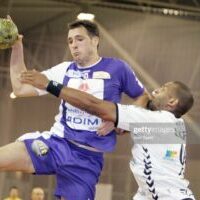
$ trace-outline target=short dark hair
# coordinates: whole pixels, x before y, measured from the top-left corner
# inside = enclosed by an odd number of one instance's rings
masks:
[[[176,107],[173,112],[177,118],[179,118],[190,110],[191,107],[193,106],[194,100],[193,96],[190,90],[186,85],[181,82],[177,81],[172,82],[174,83],[176,87],[175,90],[175,94],[179,101]]]
[[[18,189],[18,187],[16,186],[12,186],[11,185],[10,190],[13,189]]]
[[[93,22],[88,20],[77,20],[68,24],[68,29],[70,30],[76,28],[81,27],[81,26],[85,28],[90,36],[95,36],[100,37],[99,30],[99,29],[96,23]]]

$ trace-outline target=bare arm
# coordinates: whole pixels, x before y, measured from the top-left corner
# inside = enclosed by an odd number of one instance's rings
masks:
[[[24,61],[23,47],[22,40],[22,36],[19,36],[19,38],[17,42],[13,45],[12,50],[10,64],[10,72],[11,82],[14,94],[19,97],[33,96],[37,96],[38,94],[35,88],[31,85],[25,84],[26,83],[21,83],[20,78],[20,76],[22,72],[27,70]]]
[[[74,89],[66,87],[63,87],[60,93],[59,98],[60,98],[66,101],[70,104],[85,111],[89,113],[97,116],[106,121],[110,121],[115,122],[116,120],[116,106],[114,103],[106,101],[101,100],[87,93]],[[22,73],[21,78],[21,82],[24,83],[29,84],[37,88],[44,90],[46,89],[49,82],[49,81],[46,76],[36,71],[27,71]]]
[[[61,91],[59,98],[63,99],[74,106],[79,108],[93,115],[95,115],[99,117],[104,120],[109,121],[115,122],[116,120],[116,106],[114,103],[106,101],[101,100],[95,97],[94,96],[84,92],[82,92],[78,90],[66,87],[64,87]]]

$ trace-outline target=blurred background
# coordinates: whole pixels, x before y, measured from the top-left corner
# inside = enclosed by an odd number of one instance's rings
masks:
[[[101,34],[100,49],[100,55],[117,57],[127,61],[149,91],[155,87],[168,81],[175,80],[182,81],[191,88],[195,98],[195,104],[193,108],[185,118],[187,122],[188,135],[186,176],[190,181],[190,186],[198,200],[200,197],[200,128],[200,55],[200,0],[130,0],[124,1],[116,0],[110,1],[90,0],[0,0],[0,17],[5,17],[9,13],[21,32],[24,36],[25,56],[27,68],[41,71],[53,66],[65,60],[71,60],[66,40],[67,36],[67,24],[76,19],[77,15],[82,12],[95,14],[95,20],[99,25]],[[0,146],[13,141],[23,133],[39,130],[49,130],[54,120],[54,116],[58,111],[59,100],[49,95],[42,97],[10,99],[11,87],[9,73],[10,50],[0,50]],[[129,161],[131,157],[131,149],[132,143],[130,137],[127,135],[118,137],[118,143],[115,152],[105,155],[105,164],[97,191],[97,200],[129,200],[138,189],[129,167]],[[55,182],[54,177],[38,176],[17,173],[0,173],[0,200],[7,195],[10,186],[15,185],[19,187],[22,199],[29,199],[29,194],[33,186],[42,186],[45,190],[47,200],[54,200],[53,193]],[[128,102],[126,96],[123,101]]]

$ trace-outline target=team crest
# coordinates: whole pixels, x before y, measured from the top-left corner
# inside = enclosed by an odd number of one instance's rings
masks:
[[[111,79],[111,77],[109,73],[104,71],[95,71],[97,72],[93,72],[93,77],[91,78],[96,79]]]

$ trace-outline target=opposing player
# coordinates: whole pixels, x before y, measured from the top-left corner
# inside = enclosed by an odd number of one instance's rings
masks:
[[[185,138],[186,134],[184,122],[181,118],[193,105],[193,97],[189,89],[182,82],[170,82],[157,89],[152,92],[152,99],[149,101],[146,109],[132,105],[124,105],[112,103],[107,101],[103,101],[91,95],[71,88],[63,87],[63,85],[50,81],[43,75],[37,72],[30,71],[22,74],[21,78],[22,82],[30,84],[41,89],[45,89],[52,94],[85,111],[106,120],[114,122],[117,127],[130,131],[133,139],[135,143],[132,149],[133,158],[130,163],[130,167],[135,177],[139,187],[137,194],[132,199],[137,200],[194,200],[194,196],[188,187],[189,183],[184,177],[185,163]],[[154,139],[149,140],[149,136]]]
[[[116,142],[116,136],[114,130],[104,137],[97,136],[97,130],[100,125],[102,120],[79,109],[62,100],[59,109],[59,114],[56,116],[54,124],[50,131],[43,132],[42,134],[38,132],[26,134],[19,138],[18,142],[13,143],[1,148],[0,149],[0,170],[9,171],[7,170],[16,171],[15,170],[38,174],[56,174],[57,184],[55,194],[59,199],[76,200],[94,200],[95,190],[95,185],[98,181],[103,165],[103,153],[111,151],[114,149]],[[130,68],[124,61],[117,59],[100,57],[98,53],[99,37],[99,32],[97,26],[93,23],[89,21],[75,21],[69,25],[68,40],[69,47],[74,61],[70,62],[64,62],[50,69],[43,72],[49,79],[79,90],[86,91],[98,98],[115,102],[119,102],[121,97],[121,93],[124,92],[134,99],[140,97],[142,104],[146,104],[146,97],[144,94],[144,88]],[[22,38],[20,36],[18,41],[12,48],[10,72],[13,90],[16,96],[36,96],[48,93],[29,85],[21,83],[19,78],[22,71],[26,71],[23,54]]]

